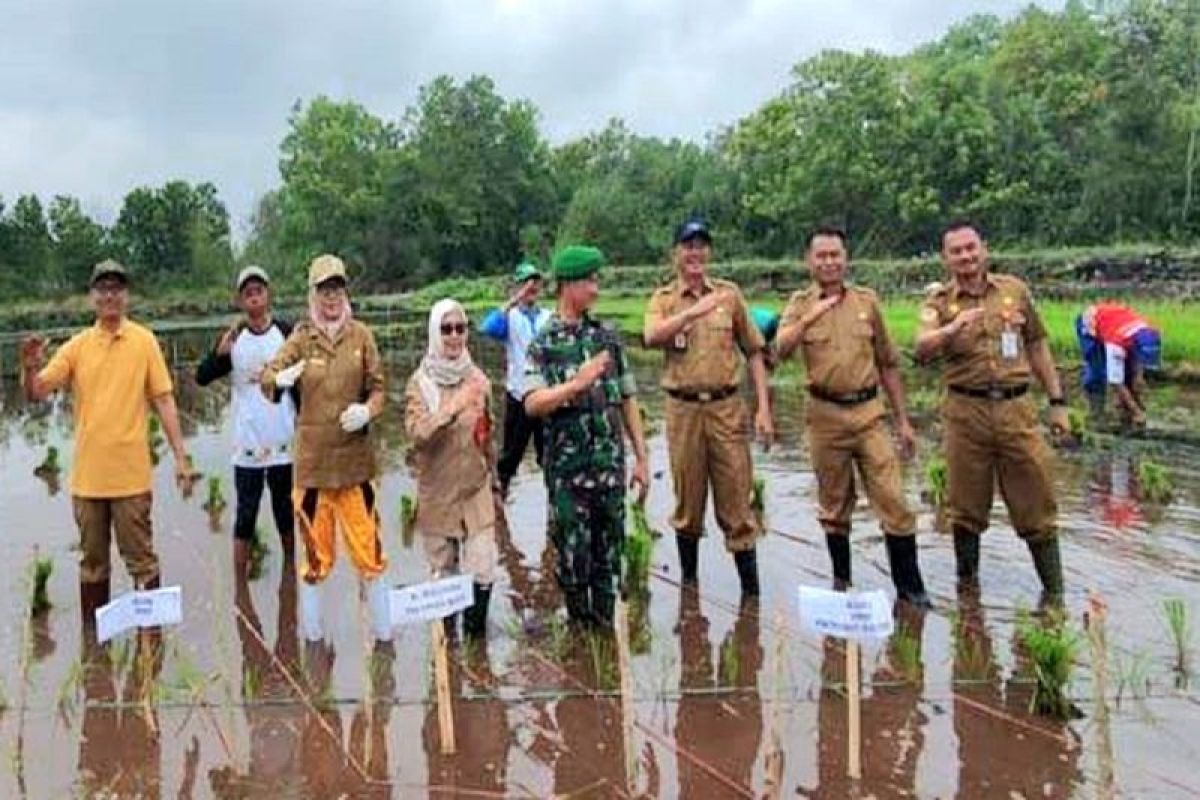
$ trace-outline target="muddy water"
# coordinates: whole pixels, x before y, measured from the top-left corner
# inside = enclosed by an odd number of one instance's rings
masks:
[[[294,573],[283,568],[266,509],[260,522],[272,549],[261,578],[239,587],[232,580],[230,545],[232,505],[225,389],[201,390],[180,374],[179,393],[190,448],[201,471],[221,476],[230,506],[213,520],[203,509],[204,488],[185,501],[171,487],[169,460],[156,471],[155,524],[165,581],[183,586],[186,621],[163,635],[161,660],[129,636],[100,657],[80,652],[74,524],[66,491],[32,474],[49,444],[58,446],[70,466],[69,413],[63,402],[35,410],[24,406],[12,381],[0,390],[0,683],[8,708],[0,716],[0,796],[292,797],[570,796],[755,797],[777,783],[783,796],[980,797],[1190,797],[1200,792],[1195,774],[1197,697],[1173,668],[1175,654],[1161,608],[1164,598],[1181,597],[1200,614],[1200,519],[1196,449],[1177,445],[1096,446],[1060,455],[1059,477],[1069,612],[1078,625],[1091,590],[1109,605],[1109,722],[1099,725],[1085,646],[1071,690],[1083,717],[1054,724],[1028,714],[1031,670],[1013,635],[1019,613],[1037,604],[1038,579],[999,508],[983,547],[983,604],[958,603],[950,541],[933,530],[933,514],[921,505],[922,566],[937,608],[923,617],[899,616],[899,635],[862,650],[863,780],[846,779],[845,652],[839,643],[800,632],[793,609],[796,585],[828,583],[828,560],[814,516],[815,482],[800,440],[802,408],[795,386],[777,386],[782,444],[755,459],[766,484],[768,534],[759,549],[764,595],[760,605],[740,607],[733,564],[715,535],[703,541],[700,593],[681,593],[672,538],[656,540],[648,597],[631,606],[634,719],[622,726],[615,658],[608,642],[578,643],[562,631],[545,533],[544,489],[531,462],[518,477],[501,536],[502,577],[495,592],[488,648],[453,653],[458,754],[441,756],[426,627],[401,629],[393,653],[370,651],[353,575],[343,560],[330,580],[325,611],[335,638],[331,652],[306,648],[297,633]],[[405,541],[398,500],[413,489],[404,465],[399,392],[416,356],[397,350],[390,355],[393,397],[379,429],[386,453],[382,492],[390,581],[417,582],[425,573],[418,542]],[[652,422],[650,521],[664,531],[672,502],[653,359],[637,361]],[[889,588],[881,532],[863,506],[853,532],[856,585]],[[28,569],[36,551],[54,558],[50,614],[32,624],[27,618]],[[1135,475],[1146,458],[1172,467],[1177,500],[1166,508],[1143,501]],[[181,361],[195,353],[200,342],[182,333],[169,346]],[[920,506],[920,465],[908,471],[909,497]],[[1200,396],[1183,393],[1173,405],[1196,412]],[[490,373],[500,376],[497,351],[482,348]],[[122,568],[115,566],[115,589],[129,586]]]

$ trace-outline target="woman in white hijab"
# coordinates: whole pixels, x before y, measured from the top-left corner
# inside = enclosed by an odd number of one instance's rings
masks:
[[[467,349],[468,321],[462,305],[449,298],[435,303],[429,315],[427,352],[406,386],[405,428],[411,445],[417,485],[415,529],[422,539],[433,577],[442,577],[462,571],[474,576],[474,605],[463,614],[463,635],[472,638],[486,637],[487,609],[498,560],[495,532],[495,510],[492,490],[494,462],[491,443],[490,384],[483,372],[475,366]]]

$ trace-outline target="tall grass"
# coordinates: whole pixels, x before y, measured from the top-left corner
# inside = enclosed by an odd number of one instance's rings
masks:
[[[1174,668],[1182,682],[1186,682],[1190,672],[1190,652],[1192,633],[1187,604],[1180,598],[1169,598],[1163,601],[1163,614],[1175,652],[1175,661]]]
[[[630,506],[629,515],[630,530],[627,535],[624,550],[625,559],[624,568],[624,578],[627,589],[634,594],[643,593],[647,587],[653,544],[653,538],[643,505],[636,503]]]

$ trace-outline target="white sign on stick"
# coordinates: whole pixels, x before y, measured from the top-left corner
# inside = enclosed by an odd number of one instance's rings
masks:
[[[404,625],[440,619],[471,606],[474,602],[473,575],[465,574],[392,590],[389,597],[391,621],[393,625]]]
[[[181,587],[173,586],[153,590],[128,592],[96,610],[97,638],[102,643],[130,629],[177,624],[182,621],[182,596]]]
[[[881,638],[892,634],[894,626],[890,603],[885,592],[877,591],[858,593],[838,592],[804,586],[799,587],[799,607],[802,625],[813,633],[848,639]]]

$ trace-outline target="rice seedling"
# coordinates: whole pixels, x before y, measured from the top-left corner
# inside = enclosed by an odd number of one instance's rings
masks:
[[[951,621],[953,634],[954,652],[954,680],[985,680],[991,677],[995,667],[990,654],[987,633],[979,628],[977,623],[956,611],[952,613]]]
[[[210,476],[207,480],[207,497],[203,506],[204,510],[214,516],[219,514],[227,507],[227,501],[224,495],[220,476]]]
[[[400,500],[400,514],[402,542],[406,548],[411,547],[415,536],[415,524],[418,508],[418,502],[410,495],[404,494]]]
[[[152,465],[157,466],[160,460],[160,450],[164,442],[160,419],[155,415],[150,415],[148,420],[147,435],[147,442]]]
[[[1174,485],[1169,468],[1152,460],[1144,460],[1138,466],[1138,483],[1141,489],[1143,498],[1151,503],[1166,504],[1170,502],[1174,493]]]
[[[48,582],[53,571],[53,560],[48,557],[35,557],[32,568],[32,592],[30,602],[30,608],[31,616],[38,616],[47,612],[52,606],[48,596]]]
[[[46,455],[42,462],[34,469],[34,474],[39,477],[50,477],[58,475],[61,471],[61,465],[59,459],[59,451],[57,447],[50,445],[47,448]]]
[[[739,686],[742,674],[742,664],[741,653],[734,638],[727,638],[721,645],[718,661],[721,685],[726,687]]]
[[[248,579],[252,581],[257,580],[263,576],[265,562],[270,553],[270,549],[265,543],[264,538],[260,530],[256,528],[249,545]]]
[[[624,546],[624,584],[630,592],[644,592],[647,586],[653,543],[644,505],[635,504],[630,507],[630,526],[632,530],[628,533]]]
[[[1149,676],[1151,661],[1150,655],[1146,652],[1124,653],[1117,651],[1114,655],[1114,663],[1116,674],[1115,700],[1119,706],[1127,691],[1133,699],[1142,699],[1149,695],[1151,683]]]
[[[1168,598],[1163,601],[1163,609],[1164,617],[1175,653],[1175,661],[1173,667],[1181,683],[1186,684],[1190,670],[1190,650],[1192,633],[1188,611],[1188,607],[1182,598]]]
[[[751,501],[751,508],[761,517],[765,512],[765,479],[757,474],[753,479]]]
[[[925,468],[925,496],[930,505],[936,508],[940,508],[944,505],[947,495],[948,474],[946,460],[938,455],[927,462]]]
[[[906,625],[900,624],[896,629],[890,640],[890,655],[894,672],[902,679],[907,682],[916,683],[920,682],[922,671],[922,658],[920,638]]]
[[[1048,615],[1040,622],[1034,619],[1025,611],[1018,616],[1016,628],[1017,637],[1030,658],[1034,671],[1035,685],[1030,707],[1030,711],[1058,719],[1069,719],[1072,715],[1072,705],[1068,695],[1074,663],[1082,644],[1082,638],[1061,615],[1055,614]]]

